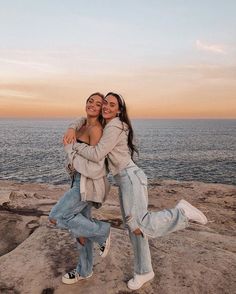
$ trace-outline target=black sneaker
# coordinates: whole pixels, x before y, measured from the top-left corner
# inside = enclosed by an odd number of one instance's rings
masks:
[[[85,277],[81,277],[77,271],[78,270],[74,269],[62,276],[62,282],[65,284],[73,284],[79,281],[80,280],[86,279],[91,277],[93,275],[93,271],[89,276]]]
[[[103,258],[106,257],[110,248],[111,238],[111,232],[110,230],[109,235],[105,242],[99,247],[100,251],[99,255]]]

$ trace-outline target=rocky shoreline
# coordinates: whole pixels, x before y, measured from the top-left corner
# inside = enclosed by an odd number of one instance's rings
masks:
[[[117,188],[113,187],[108,200],[100,210],[94,210],[94,217],[109,221],[112,225],[112,240],[111,249],[108,256],[104,259],[99,258],[97,249],[95,247],[95,259],[94,274],[92,278],[69,286],[61,284],[61,275],[75,266],[77,259],[77,252],[75,242],[67,232],[46,227],[47,217],[51,207],[64,192],[68,189],[67,185],[60,186],[32,183],[19,183],[0,179],[0,293],[32,294],[51,293],[61,294],[68,293],[92,293],[123,294],[132,292],[126,286],[126,282],[132,275],[132,267],[133,257],[128,235],[122,224],[118,200]],[[134,293],[186,294],[193,293],[210,293],[215,294],[234,293],[236,286],[236,187],[231,185],[215,184],[196,182],[181,182],[170,180],[152,181],[149,186],[149,210],[158,210],[172,207],[182,198],[186,199],[199,208],[207,215],[209,222],[206,226],[193,224],[185,230],[177,232],[161,238],[150,240],[150,244],[155,274],[155,279]]]

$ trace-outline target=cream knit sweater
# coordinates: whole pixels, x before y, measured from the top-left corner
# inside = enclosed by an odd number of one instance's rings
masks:
[[[75,170],[81,174],[80,185],[80,192],[82,201],[90,201],[98,203],[104,202],[110,190],[110,186],[107,177],[107,173],[104,161],[106,160],[103,158],[97,162],[90,161],[79,155],[74,148],[72,144],[67,144],[64,148],[68,158],[68,162],[67,164],[72,166]],[[78,129],[85,123],[86,119],[85,118],[81,118],[75,122]]]
[[[72,144],[69,144],[64,147],[68,157],[68,164],[72,165],[75,170],[81,174],[80,183],[80,187],[81,201],[90,201],[98,203],[103,203],[109,193],[110,187],[106,174],[107,174],[104,162],[104,159],[96,163],[91,161],[87,160],[76,153],[76,151],[72,149]]]
[[[117,117],[107,123],[103,131],[103,135],[97,145],[93,146],[90,146],[84,143],[76,143],[72,146],[72,150],[75,151],[76,156],[80,155],[86,159],[97,163],[107,157],[109,170],[110,170],[114,176],[127,166],[131,160],[131,155],[128,146],[128,127],[125,123],[121,122],[119,118]],[[81,118],[69,125],[70,128],[79,129],[86,119]]]

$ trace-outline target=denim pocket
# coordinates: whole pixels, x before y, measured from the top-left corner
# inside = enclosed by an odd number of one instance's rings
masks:
[[[141,185],[146,186],[147,186],[147,177],[145,173],[140,169],[136,170],[134,172],[136,175]]]

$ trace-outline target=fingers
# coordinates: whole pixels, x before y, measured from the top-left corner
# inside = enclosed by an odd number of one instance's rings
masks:
[[[65,135],[63,138],[63,143],[64,145],[71,144],[75,143],[76,141],[76,137],[71,135]]]
[[[63,138],[63,143],[64,145],[71,144],[75,143],[76,141],[76,134],[74,129],[68,129]]]
[[[65,145],[69,144],[67,139],[64,137],[63,138],[63,144]]]
[[[63,141],[64,145],[69,144],[73,144],[77,141],[76,140],[75,138],[65,138]]]

